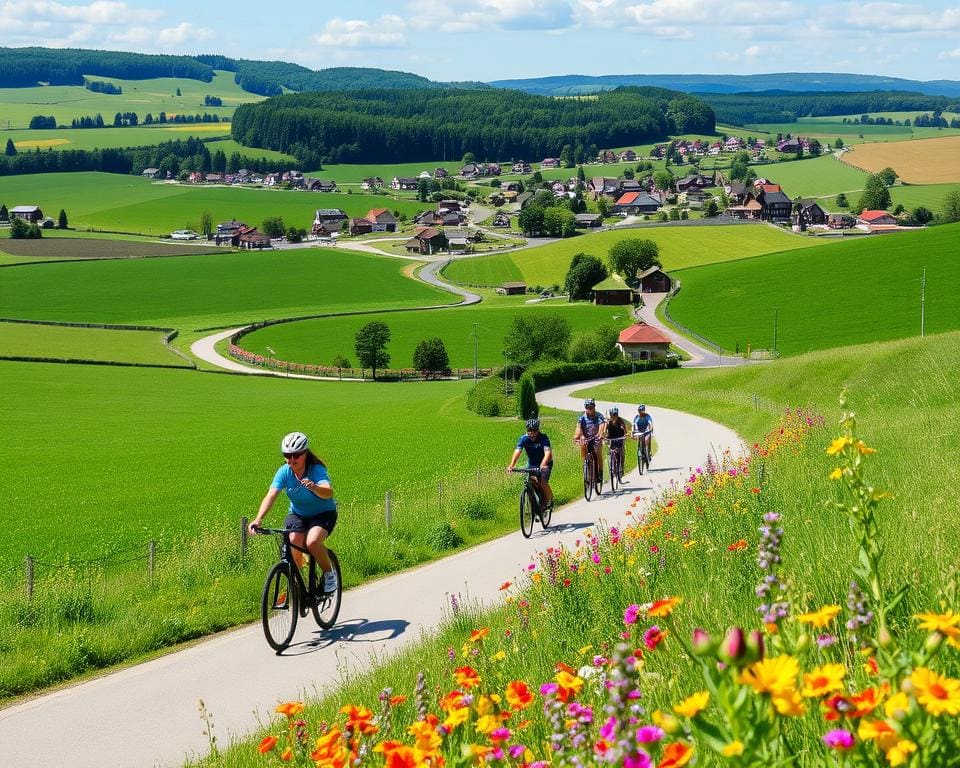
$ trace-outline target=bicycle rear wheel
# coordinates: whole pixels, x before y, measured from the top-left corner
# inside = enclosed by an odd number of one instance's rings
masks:
[[[639,439],[637,452],[638,470],[639,474],[642,475],[644,471],[644,457],[643,442],[643,438]]]
[[[599,457],[595,455],[594,459],[595,463],[594,471],[595,473],[594,477],[595,483],[595,490],[598,497],[601,495],[603,483],[603,472]]]
[[[583,469],[584,496],[587,501],[591,500],[593,493],[594,486],[593,475],[594,464],[591,456],[588,454],[586,459],[584,460]]]
[[[543,529],[545,530],[549,527],[552,517],[554,503],[552,498],[549,504],[541,503],[540,510],[540,517]]]
[[[519,515],[521,532],[525,538],[529,538],[533,530],[535,503],[532,492],[526,485],[521,491],[519,503]]]
[[[609,465],[611,488],[612,491],[616,491],[619,479],[619,461],[617,452],[615,451],[609,453]]]
[[[338,617],[342,600],[342,576],[338,558],[333,550],[328,549],[328,553],[336,578],[337,585],[335,591],[331,593],[322,593],[322,584],[317,584],[317,598],[312,604],[311,609],[316,622],[322,629],[329,629],[334,626]],[[321,578],[318,572],[318,580]]]
[[[299,613],[298,609],[299,591],[292,577],[290,563],[280,562],[275,564],[269,573],[264,586],[261,603],[261,611],[262,625],[267,642],[274,650],[281,652],[288,647],[296,629]]]

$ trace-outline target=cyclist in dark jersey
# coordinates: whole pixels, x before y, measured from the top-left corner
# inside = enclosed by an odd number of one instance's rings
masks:
[[[633,436],[646,441],[647,455],[650,458],[652,454],[651,447],[651,438],[653,430],[653,419],[651,415],[646,412],[645,405],[641,404],[638,407],[638,413],[633,420]]]
[[[610,451],[620,453],[620,466],[622,471],[624,464],[624,439],[626,434],[627,424],[619,415],[619,408],[615,406],[609,409],[605,429],[605,436],[608,440],[615,441],[610,443]]]
[[[603,455],[599,448],[599,442],[604,436],[605,419],[601,413],[597,412],[595,400],[589,397],[584,403],[584,413],[579,416],[574,436],[574,440],[579,443],[581,458],[585,459],[587,455],[588,443],[593,445],[598,464],[599,476],[602,476],[603,462]]]
[[[531,475],[530,481],[538,486],[545,506],[551,503],[553,494],[548,482],[553,466],[553,455],[549,437],[540,431],[540,421],[534,418],[526,421],[526,431],[519,439],[507,469],[508,472],[513,470],[522,452],[526,451],[528,468],[540,467],[540,475]]]

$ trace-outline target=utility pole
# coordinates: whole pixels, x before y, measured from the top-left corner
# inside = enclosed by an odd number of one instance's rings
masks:
[[[477,332],[478,323],[474,321],[473,325],[474,349],[474,380],[478,379],[478,330]]]
[[[921,337],[924,337],[925,333],[925,278],[926,268],[924,267],[922,275],[921,286]]]
[[[778,328],[778,308],[774,308],[774,327],[773,344],[773,348],[774,356],[776,356],[777,350]]]

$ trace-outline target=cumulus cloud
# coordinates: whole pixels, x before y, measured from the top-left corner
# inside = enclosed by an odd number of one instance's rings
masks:
[[[445,0],[412,0],[409,4],[412,16],[427,27],[434,27],[444,32],[482,32],[493,29],[509,31],[549,31],[567,29],[575,23],[575,12],[580,3],[574,0],[474,0],[453,4]]]
[[[956,59],[960,59],[960,48],[949,51],[943,51],[938,54],[938,58],[942,60]]]
[[[373,21],[359,20],[332,19],[326,23],[323,32],[314,37],[315,42],[320,46],[339,48],[393,48],[402,47],[406,41],[404,32],[406,24],[400,16],[386,15]]]
[[[207,40],[213,38],[213,33],[205,28],[196,26],[188,22],[182,22],[176,26],[158,29],[154,27],[133,26],[108,37],[111,42],[130,44],[143,47],[167,50],[176,49],[186,44]]]
[[[71,5],[45,0],[8,0],[0,3],[0,15],[5,21],[9,19],[19,19],[23,21],[46,21],[57,24],[125,25],[135,23],[154,23],[164,15],[162,10],[131,8],[127,3],[108,0],[100,0],[84,5]]]
[[[952,7],[940,9],[929,8],[922,5],[891,2],[869,2],[867,3],[850,3],[847,8],[845,24],[861,30],[885,33],[911,33],[948,34],[960,30],[960,7]]]

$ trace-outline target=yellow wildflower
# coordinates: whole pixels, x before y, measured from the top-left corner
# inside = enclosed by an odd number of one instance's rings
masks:
[[[914,615],[914,618],[920,620],[920,629],[940,632],[944,634],[948,634],[948,630],[960,626],[960,614],[957,614],[952,611],[948,611],[943,614],[926,613]]]
[[[844,436],[833,440],[831,444],[827,449],[827,453],[830,455],[835,455],[843,450],[847,446],[852,444],[852,440],[848,437]]]
[[[494,661],[501,661],[506,658],[506,654],[502,649],[495,653],[489,658]]]
[[[777,712],[782,715],[795,717],[804,715],[806,712],[806,707],[800,694],[793,689],[789,689],[781,692],[773,693],[771,700],[775,707]]]
[[[817,611],[798,615],[797,620],[802,623],[809,624],[815,627],[821,628],[826,626],[832,622],[840,612],[840,606],[836,605],[827,605],[822,607]]]
[[[691,695],[678,705],[674,706],[674,712],[682,716],[689,718],[693,718],[705,709],[709,700],[709,691],[701,691]]]
[[[909,699],[906,693],[900,691],[891,696],[884,704],[884,709],[888,718],[898,719],[902,719],[908,710],[910,705]]]
[[[721,754],[726,757],[734,757],[741,756],[744,751],[744,746],[742,742],[738,740],[736,740],[722,747]]]
[[[927,668],[920,667],[915,669],[909,678],[914,687],[914,695],[919,704],[928,712],[935,717],[945,713],[955,716],[960,714],[960,680],[945,677]]]
[[[896,745],[887,751],[886,756],[890,766],[900,766],[906,764],[910,754],[917,750],[917,745],[909,740],[904,739],[899,741]]]
[[[876,450],[867,446],[862,440],[858,440],[855,444],[855,447],[861,455],[866,455],[873,454],[877,452]]]
[[[879,749],[885,751],[895,746],[899,738],[897,733],[894,728],[885,721],[881,720],[862,719],[858,726],[858,735],[861,741],[874,741],[877,745]]]
[[[804,697],[812,697],[819,698],[833,691],[842,689],[842,681],[846,671],[842,664],[826,664],[803,675],[803,686],[802,693]]]
[[[467,721],[469,717],[469,707],[459,707],[461,708],[451,710],[443,723],[444,726],[451,730]]]
[[[829,474],[829,479],[833,480],[837,480],[841,479],[843,474],[841,468],[836,468]]]
[[[796,679],[799,673],[799,666],[796,660],[788,655],[769,657],[753,664],[743,671],[740,676],[740,682],[751,686],[756,693],[768,693],[775,694],[792,692],[795,688]]]

